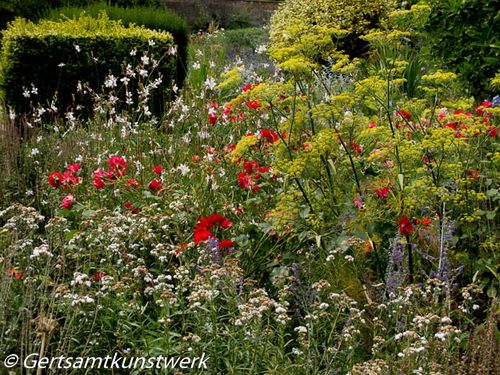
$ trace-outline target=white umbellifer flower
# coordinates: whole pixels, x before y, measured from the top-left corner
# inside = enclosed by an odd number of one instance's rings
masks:
[[[299,326],[295,328],[294,327],[294,331],[298,332],[299,333],[305,333],[303,334],[307,333],[307,328],[304,326]]]
[[[437,339],[438,339],[442,341],[445,341],[446,339],[446,334],[442,332],[439,332],[434,335]]]

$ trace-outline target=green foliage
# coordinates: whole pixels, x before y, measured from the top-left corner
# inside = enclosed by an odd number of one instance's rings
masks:
[[[430,3],[433,9],[427,27],[427,31],[429,38],[429,55],[438,58],[444,66],[458,74],[462,82],[479,101],[485,95],[494,93],[488,83],[500,69],[500,0],[435,0]]]
[[[95,92],[99,92],[107,74],[119,75],[123,68],[122,64],[126,61],[140,60],[143,53],[147,53],[150,58],[157,58],[158,70],[162,75],[163,82],[169,84],[175,76],[175,58],[166,54],[173,45],[173,37],[165,32],[155,31],[135,26],[127,28],[117,21],[111,21],[103,14],[96,19],[86,16],[62,22],[44,21],[37,24],[18,18],[3,34],[3,46],[1,54],[2,78],[1,87],[4,92],[6,104],[13,107],[16,112],[26,112],[32,101],[44,104],[52,103],[57,93],[57,107],[64,111],[74,103],[73,99],[78,83],[88,83]],[[166,97],[157,97],[156,114],[161,112]],[[130,55],[133,50],[138,52],[136,57]]]
[[[59,0],[3,0],[0,5],[0,30],[5,28],[10,21],[17,17],[23,17],[32,20],[36,20],[43,16],[50,8],[61,5]]]
[[[269,39],[268,35],[267,30],[260,28],[244,28],[242,29],[226,30],[224,33],[224,44],[231,47],[245,48],[249,48],[252,50],[254,50],[260,45],[267,43]]]
[[[298,0],[288,0],[276,11],[271,20],[270,36],[272,49],[271,54],[278,62],[283,63],[287,61],[292,62],[292,65],[303,64],[306,69],[313,64],[324,61],[331,57],[333,51],[343,51],[351,57],[363,56],[366,52],[367,43],[359,38],[370,30],[379,27],[392,7],[392,2],[380,0],[371,1],[367,0],[317,0],[305,2]]]
[[[188,27],[186,21],[172,11],[164,7],[154,6],[142,4],[136,4],[117,2],[112,5],[108,5],[104,3],[98,3],[86,6],[70,6],[54,9],[43,17],[54,21],[59,21],[68,18],[78,18],[83,12],[92,17],[97,18],[102,11],[105,11],[110,20],[120,20],[124,26],[128,27],[134,24],[139,26],[143,26],[149,29],[171,33],[178,47],[179,59],[177,62],[177,81],[179,85],[184,80],[186,72],[187,47],[189,39]]]

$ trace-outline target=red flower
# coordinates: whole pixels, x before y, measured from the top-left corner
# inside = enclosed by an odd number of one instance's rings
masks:
[[[399,228],[400,233],[404,236],[406,236],[410,235],[413,231],[414,228],[413,225],[412,221],[405,216],[401,217],[398,222]]]
[[[353,141],[351,144],[351,150],[357,152],[359,154],[361,154],[363,151],[363,147],[359,145],[355,142]]]
[[[220,241],[219,244],[221,247],[222,248],[227,249],[233,247],[234,247],[234,242],[228,239],[224,239]]]
[[[67,196],[63,198],[62,203],[62,208],[65,209],[70,209],[76,202],[76,200],[73,195],[69,194]]]
[[[198,230],[200,231],[195,231],[194,236],[194,241],[197,245],[200,242],[207,241],[212,235],[212,233],[210,231],[206,230]]]
[[[268,142],[273,143],[277,142],[279,139],[278,133],[269,129],[265,129],[260,131],[260,138],[263,139],[267,140]]]
[[[156,165],[153,169],[153,173],[158,174],[156,175],[161,175],[163,171],[163,169],[162,165],[158,164],[160,165]]]
[[[233,223],[230,221],[226,219],[224,219],[220,224],[223,229],[226,229],[232,227]]]
[[[132,210],[133,208],[133,203],[129,201],[128,201],[124,203],[124,208],[128,210]]]
[[[139,183],[134,179],[129,179],[127,182],[128,186],[133,187],[131,188],[138,189],[139,187]]]
[[[200,242],[206,241],[210,236],[215,238],[211,231],[212,228],[218,223],[222,229],[226,229],[232,226],[232,222],[228,220],[223,216],[219,214],[214,214],[206,217],[200,218],[194,230],[194,241],[196,244]]]
[[[63,177],[62,183],[63,183],[65,189],[70,189],[74,186],[82,182],[81,178],[75,176],[71,171],[68,170],[64,172]]]
[[[20,272],[16,271],[16,269],[14,268],[10,268],[6,270],[8,277],[12,277],[18,280],[20,280],[24,278],[24,275]]]
[[[211,102],[208,112],[209,116],[209,123],[212,125],[216,125],[218,118],[216,110],[218,108],[218,104],[215,102]]]
[[[469,170],[471,171],[467,171],[467,173],[468,177],[475,180],[475,181],[479,181],[479,175],[477,170]]]
[[[162,181],[156,180],[152,180],[149,185],[149,188],[152,193],[157,193],[163,189],[161,182]]]
[[[248,84],[246,85],[242,88],[242,91],[245,92],[252,89],[252,84]]]
[[[259,164],[257,162],[253,161],[245,161],[243,165],[244,170],[245,168],[246,173],[250,175],[255,170],[258,168],[259,168]]]
[[[496,127],[490,127],[488,130],[488,135],[491,137],[496,137],[498,131]]]
[[[58,171],[51,173],[48,178],[48,184],[54,188],[58,188],[62,185],[63,177],[60,172],[56,172]]]
[[[403,118],[408,120],[411,119],[412,116],[411,113],[408,112],[402,109],[396,113],[401,116]]]
[[[418,219],[416,223],[417,223],[417,225],[429,226],[431,223],[431,219],[427,218],[420,218],[422,219]]]
[[[113,156],[108,159],[109,166],[110,164],[110,169],[106,172],[107,177],[111,179],[120,177],[126,174],[126,168],[127,164],[124,158],[119,156]]]
[[[73,164],[69,166],[68,165],[67,171],[69,171],[74,174],[77,174],[81,166],[81,165],[76,163],[74,164]]]
[[[100,282],[100,280],[107,274],[104,272],[98,271],[94,274],[93,279],[93,281],[96,283]]]
[[[372,121],[368,124],[368,128],[372,128],[376,126],[376,123],[373,121]]]
[[[251,108],[255,110],[259,108],[260,106],[260,104],[255,100],[251,100],[246,102],[246,106],[249,108]]]
[[[378,198],[387,198],[388,196],[389,188],[387,187],[385,187],[381,189],[374,189],[374,191]]]
[[[93,180],[93,184],[98,190],[102,190],[106,185],[104,181],[101,177],[97,176],[95,176]]]
[[[492,106],[492,102],[485,100],[487,101],[483,101],[481,104],[481,106],[487,108],[491,108]]]

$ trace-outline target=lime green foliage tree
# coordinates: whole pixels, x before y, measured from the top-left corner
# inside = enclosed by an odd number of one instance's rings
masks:
[[[310,67],[316,63],[326,61],[336,51],[343,51],[351,57],[357,57],[365,55],[367,43],[359,38],[371,29],[380,27],[393,7],[393,1],[376,0],[372,1],[364,0],[314,0],[310,1],[288,0],[275,13],[271,20],[270,36],[271,40],[271,56],[281,63],[285,61],[305,63],[304,68]]]

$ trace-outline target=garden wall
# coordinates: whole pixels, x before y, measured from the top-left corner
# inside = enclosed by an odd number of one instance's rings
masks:
[[[172,9],[180,15],[186,18],[189,24],[193,28],[204,28],[213,20],[217,21],[222,27],[230,28],[250,26],[260,26],[266,23],[282,1],[259,0],[255,1],[243,0],[163,0],[166,6]]]

